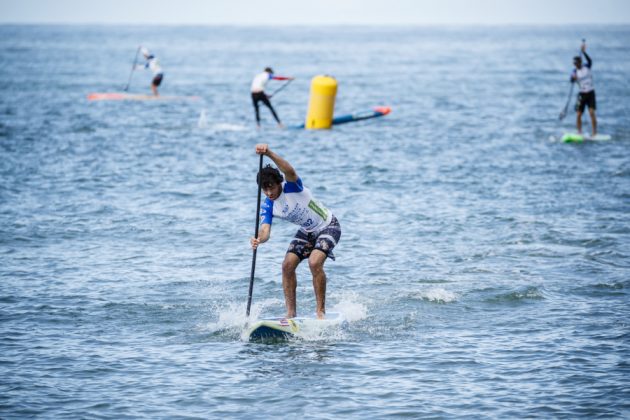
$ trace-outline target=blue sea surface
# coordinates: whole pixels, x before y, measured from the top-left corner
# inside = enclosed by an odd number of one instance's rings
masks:
[[[468,418],[629,418],[630,412],[630,26],[443,27],[338,27],[18,26],[0,25],[0,418]],[[255,223],[258,159],[253,145],[264,142],[294,165],[306,186],[339,218],[343,233],[335,252],[337,261],[327,261],[327,310],[344,313],[349,325],[316,337],[279,344],[252,344],[243,339],[252,254],[249,242]],[[248,88],[253,76],[268,66],[297,80],[271,99],[286,126],[304,123],[312,77],[325,73],[338,79],[336,116],[391,105],[391,115],[319,131],[278,129],[267,109],[262,108],[262,128],[257,131]],[[569,95],[571,63],[583,37],[592,60],[600,133],[612,135],[612,141],[565,144],[558,139],[575,127],[575,113],[557,119]],[[297,227],[277,220],[270,241],[258,249],[251,319],[284,313],[280,262]],[[165,72],[161,95],[202,97],[197,101],[87,101],[89,92],[121,92],[131,75],[130,93],[149,93],[150,71],[129,71],[139,44],[145,45],[158,56]],[[298,314],[311,315],[315,307],[309,268],[303,263],[298,270]],[[282,83],[270,81],[270,92]]]

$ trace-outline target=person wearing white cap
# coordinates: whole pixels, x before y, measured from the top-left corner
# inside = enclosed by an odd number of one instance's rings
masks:
[[[154,76],[152,80],[151,87],[152,91],[155,96],[159,96],[158,89],[163,79],[164,75],[163,71],[159,63],[159,60],[152,54],[149,51],[146,47],[141,47],[141,51],[147,62],[143,65],[138,65],[137,68],[143,68],[151,70]]]

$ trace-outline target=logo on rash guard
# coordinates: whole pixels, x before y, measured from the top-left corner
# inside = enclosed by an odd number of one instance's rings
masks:
[[[327,209],[318,205],[315,201],[311,200],[308,205],[308,207],[312,210],[324,220],[328,219],[327,218]]]
[[[286,214],[285,215],[286,220],[296,223],[301,224],[300,220],[304,217],[307,210],[298,204],[291,211]]]

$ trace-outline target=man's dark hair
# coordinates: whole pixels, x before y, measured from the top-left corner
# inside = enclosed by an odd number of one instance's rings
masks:
[[[273,73],[273,72],[272,68],[268,67],[267,67],[263,70],[266,72],[274,74]]]
[[[257,174],[257,183],[263,187],[261,188],[268,188],[272,187],[277,184],[281,184],[284,180],[283,176],[278,169],[268,164]]]

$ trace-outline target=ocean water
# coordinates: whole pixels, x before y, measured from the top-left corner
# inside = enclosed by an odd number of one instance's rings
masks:
[[[352,27],[0,26],[0,418],[15,418],[467,418],[628,418],[630,414],[630,155],[630,27]],[[309,339],[274,345],[243,342],[257,193],[255,143],[266,142],[294,165],[304,182],[339,219],[343,232],[334,261],[327,262],[329,311],[343,312],[349,325]],[[263,128],[256,131],[249,95],[250,78],[267,66],[297,79],[271,100],[287,126],[303,123],[311,77],[327,73],[338,79],[337,116],[386,104],[393,109],[387,117],[338,126],[329,131],[280,130],[262,108]],[[562,123],[557,118],[567,99],[571,60],[585,37],[593,64],[600,131],[613,137],[611,141],[567,145],[556,140],[575,125],[572,111]],[[139,43],[155,51],[165,70],[162,95],[199,95],[201,101],[87,102],[90,92],[121,92]],[[280,263],[296,227],[278,221],[269,242],[259,248],[251,318],[284,313]],[[312,314],[315,300],[307,265],[298,269],[298,313]],[[149,93],[150,72],[133,72],[130,92]]]

